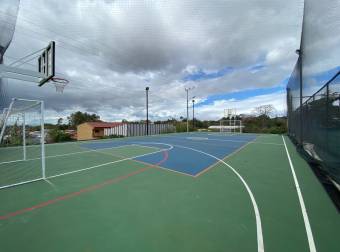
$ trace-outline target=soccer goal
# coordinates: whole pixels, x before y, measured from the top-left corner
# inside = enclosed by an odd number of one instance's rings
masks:
[[[220,123],[220,132],[223,133],[242,133],[242,129],[243,127],[242,122],[241,120],[237,120],[231,119],[229,120],[221,120]]]
[[[45,177],[45,152],[44,109],[44,105],[43,101],[22,99],[18,98],[13,98],[8,108],[4,110],[1,118],[0,149],[0,189],[44,179]]]

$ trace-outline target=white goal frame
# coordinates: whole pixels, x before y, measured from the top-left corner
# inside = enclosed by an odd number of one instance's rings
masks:
[[[242,133],[243,131],[243,129],[242,120],[229,119],[227,120],[220,120],[220,133]]]
[[[31,100],[19,98],[13,98],[8,108],[4,110],[4,116],[1,130],[0,135],[0,143],[4,142],[3,141],[5,130],[8,124],[8,120],[12,112],[17,114],[21,113],[23,123],[22,124],[23,144],[22,142],[23,151],[22,155],[22,159],[5,162],[3,163],[8,163],[21,161],[23,162],[27,161],[27,156],[26,135],[26,129],[25,110],[35,106],[39,105],[40,111],[40,143],[41,151],[40,155],[41,163],[41,174],[40,178],[28,180],[6,185],[0,186],[0,189],[2,189],[33,182],[46,179],[46,174],[45,169],[46,171],[45,150],[45,141],[44,118],[44,101],[40,100]],[[25,108],[20,111],[13,111],[13,108],[16,102],[25,102],[32,103],[32,105]]]

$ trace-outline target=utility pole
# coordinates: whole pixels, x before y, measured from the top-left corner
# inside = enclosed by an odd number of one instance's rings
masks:
[[[193,127],[193,131],[195,127],[195,122],[194,124],[195,120],[194,122],[195,118],[194,113],[195,106],[194,108],[195,104],[195,97],[196,96],[192,97],[193,111],[193,123],[192,121]]]
[[[149,126],[148,111],[148,95],[149,87],[147,87],[145,88],[146,92],[146,135],[150,134],[149,133]]]
[[[188,87],[190,88],[185,88],[185,89],[187,96],[187,132],[189,132],[189,90],[191,90],[195,87]]]

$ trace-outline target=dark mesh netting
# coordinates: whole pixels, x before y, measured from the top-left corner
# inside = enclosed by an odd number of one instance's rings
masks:
[[[15,28],[20,0],[1,0],[0,3],[0,64],[3,64],[3,57],[6,50],[10,44],[12,40]],[[5,81],[0,77],[0,111],[6,106],[9,101],[6,97],[5,90]]]
[[[300,56],[298,61],[287,85],[287,102],[289,126],[289,135],[295,139],[297,143],[301,145],[307,154],[315,161],[321,164],[321,166],[331,177],[335,181],[340,185],[340,63],[340,47],[337,45],[340,40],[340,1],[328,0],[327,3],[312,0],[305,2],[305,7]]]

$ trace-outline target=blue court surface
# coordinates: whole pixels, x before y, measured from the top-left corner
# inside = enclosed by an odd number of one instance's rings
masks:
[[[82,146],[89,149],[97,150],[123,146],[130,144],[153,147],[162,149],[171,148],[168,152],[168,159],[162,163],[162,167],[173,171],[183,173],[191,176],[195,176],[203,172],[218,161],[235,152],[250,142],[256,139],[256,134],[235,134],[205,133],[185,133],[183,134],[170,134],[168,137],[160,136],[145,137],[129,139],[109,141],[105,142],[94,142],[83,144]],[[147,163],[154,164],[160,161],[163,157],[162,153],[159,152],[154,154],[138,157],[134,159],[140,161]]]

